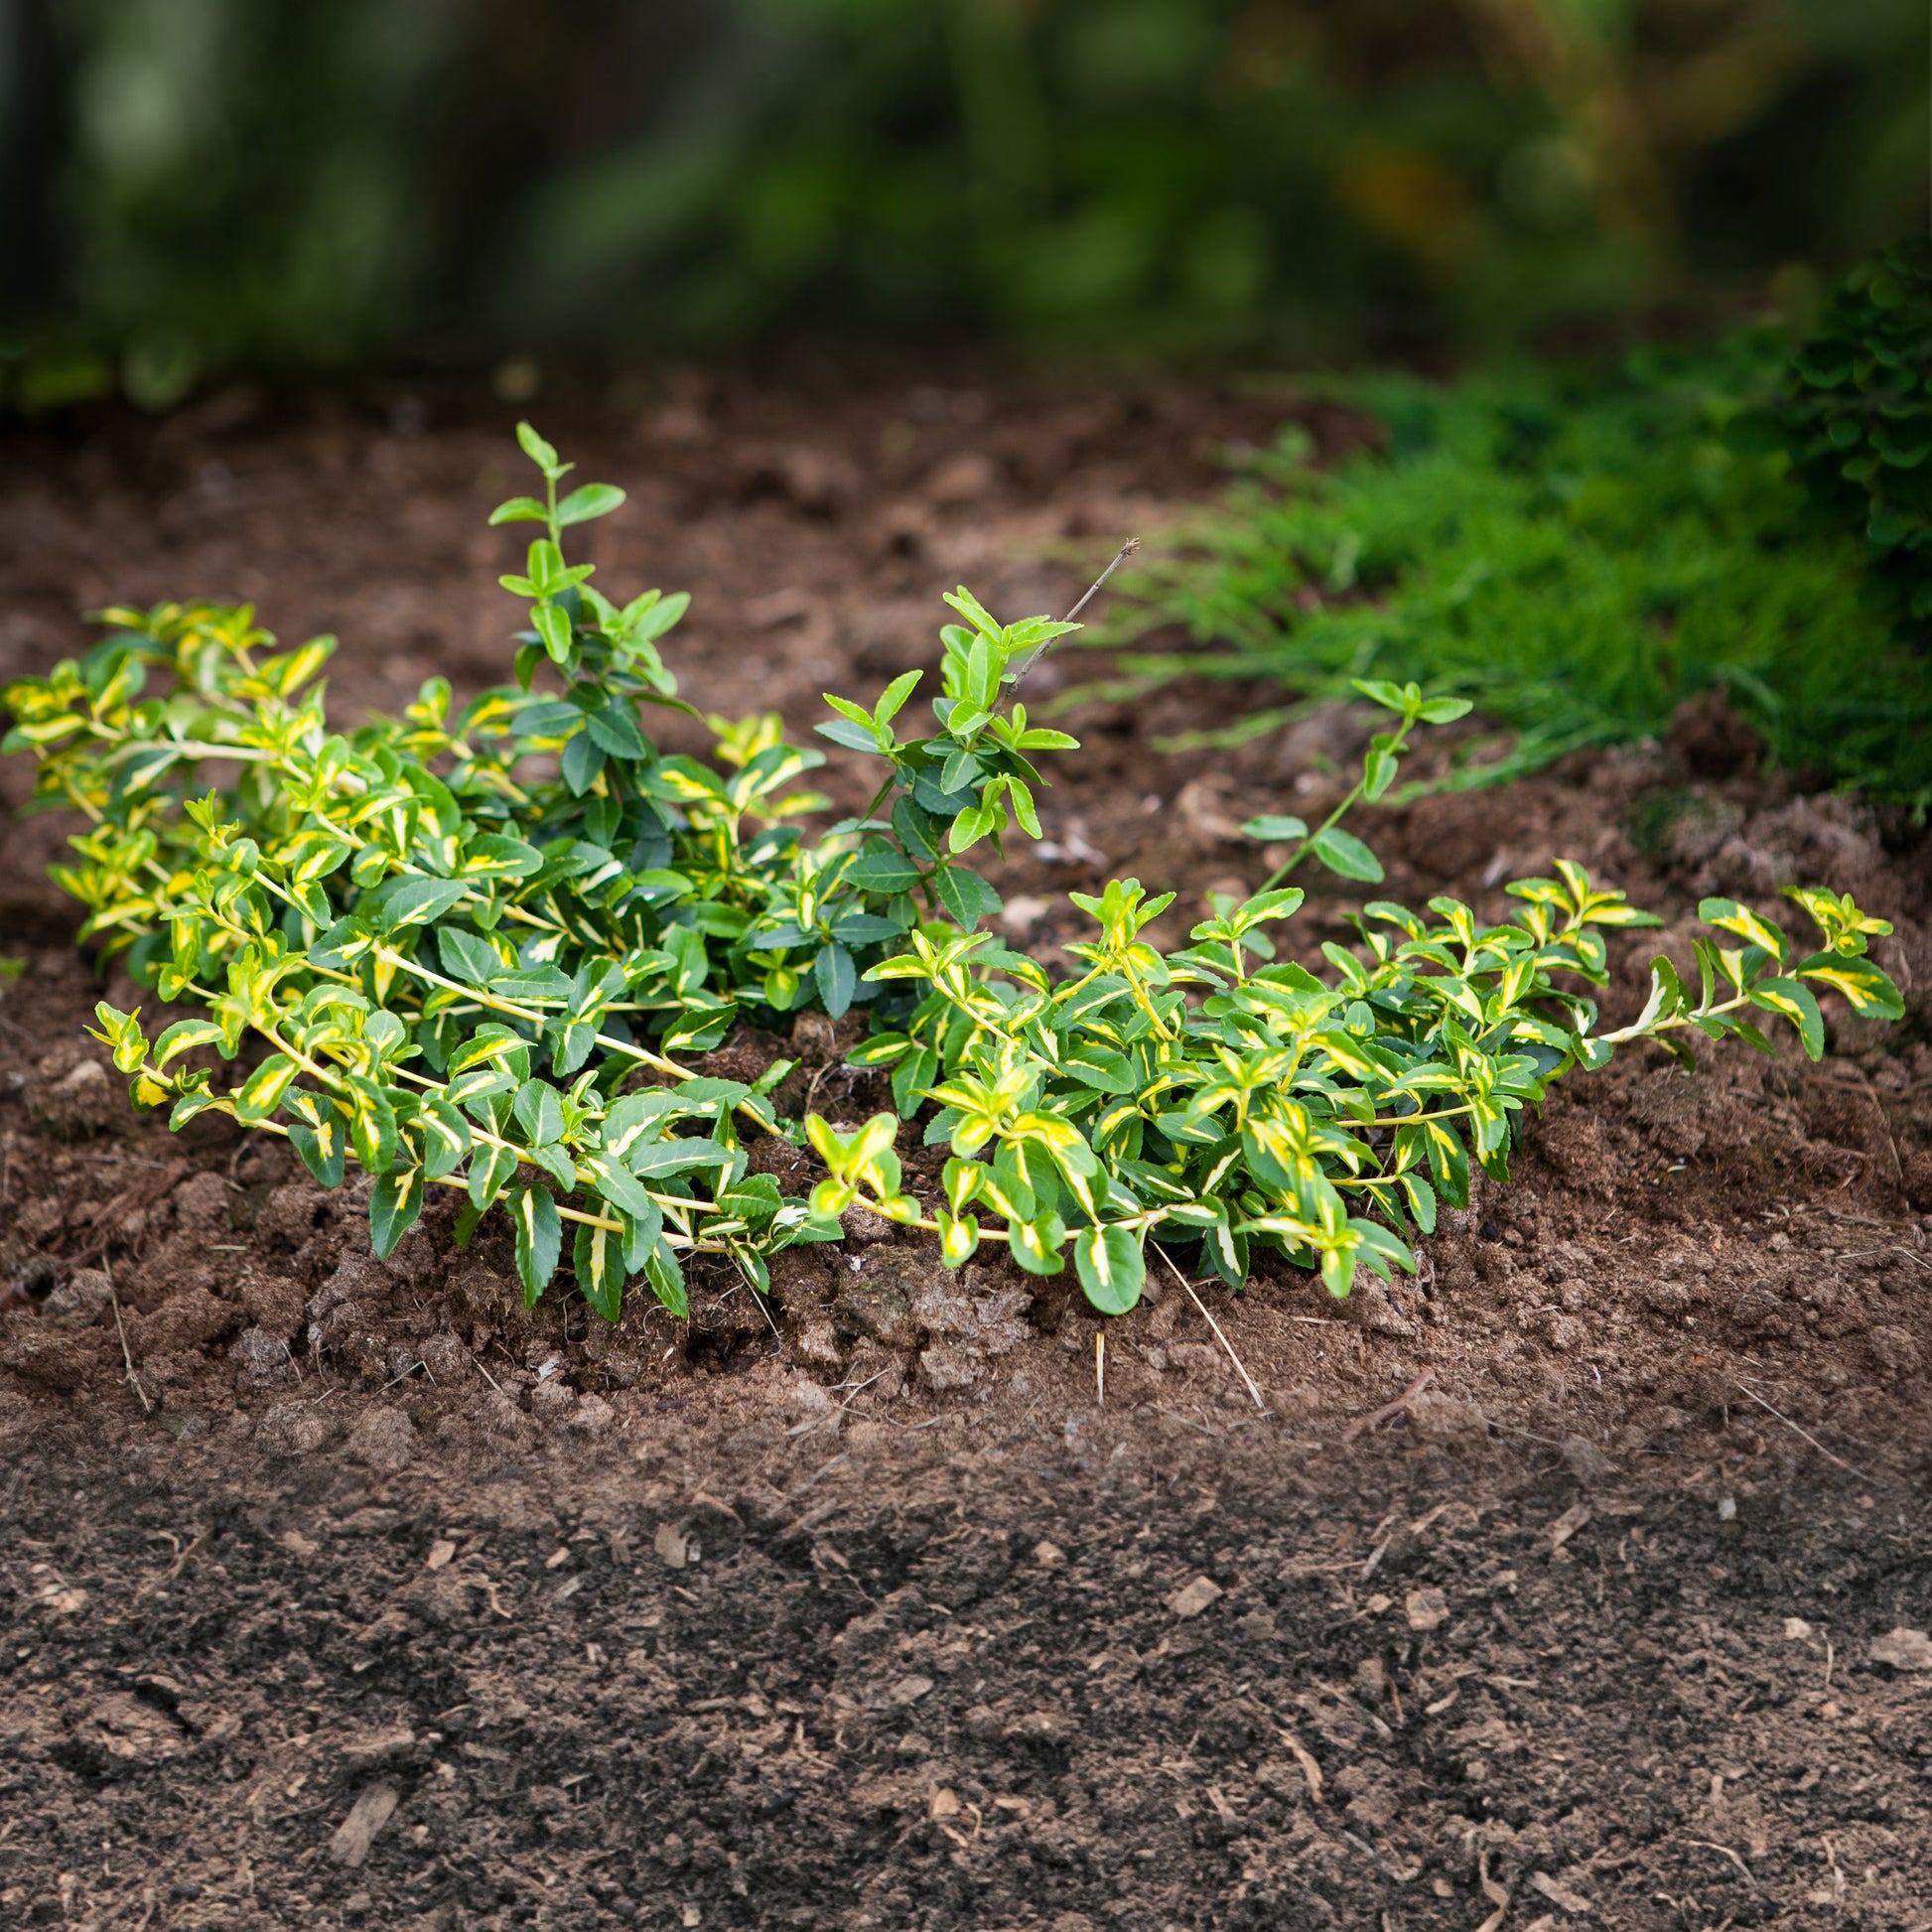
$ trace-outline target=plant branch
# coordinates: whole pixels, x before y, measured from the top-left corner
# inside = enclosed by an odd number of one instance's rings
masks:
[[[1128,557],[1140,549],[1140,539],[1129,536],[1114,557],[1060,621],[1072,623]],[[1049,638],[1037,648],[1014,674],[1011,687],[1016,693],[1019,686],[1036,665],[1046,656],[1058,639]]]

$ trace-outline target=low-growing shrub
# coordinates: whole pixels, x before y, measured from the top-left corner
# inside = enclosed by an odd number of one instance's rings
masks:
[[[464,1191],[459,1240],[495,1207],[508,1213],[526,1295],[546,1292],[569,1234],[576,1283],[608,1319],[635,1278],[683,1314],[685,1256],[724,1254],[761,1291],[773,1253],[837,1236],[852,1203],[932,1233],[954,1267],[992,1241],[1035,1274],[1074,1267],[1091,1303],[1121,1312],[1140,1298],[1148,1239],[1199,1246],[1203,1264],[1238,1286],[1262,1248],[1347,1292],[1357,1270],[1414,1267],[1405,1231],[1433,1228],[1439,1198],[1466,1203],[1471,1159],[1500,1178],[1525,1110],[1571,1067],[1601,1067],[1620,1043],[1735,1035],[1770,1049],[1759,1027],[1782,1016],[1815,1058],[1824,1043],[1818,993],[1835,990],[1860,1014],[1897,1016],[1900,998],[1865,949],[1887,926],[1824,890],[1794,893],[1823,935],[1811,954],[1743,905],[1707,899],[1693,989],[1661,958],[1640,1019],[1604,1034],[1588,990],[1606,979],[1605,930],[1658,922],[1572,866],[1509,887],[1521,909],[1500,925],[1446,897],[1421,914],[1377,899],[1356,915],[1356,946],[1324,945],[1328,979],[1277,958],[1267,929],[1296,913],[1299,889],[1217,901],[1180,951],[1158,951],[1145,928],[1173,899],[1125,879],[1074,899],[1096,926],[1062,981],[978,928],[1000,900],[964,858],[1015,832],[1038,838],[1036,755],[1076,746],[1031,721],[1014,688],[1068,622],[1000,623],[963,590],[951,596],[930,735],[898,735],[919,672],[897,678],[870,708],[834,696],[825,738],[887,765],[869,810],[809,837],[799,823],[825,803],[798,785],[822,755],[784,744],[775,716],[714,726],[714,759],[659,755],[639,708],[679,704],[657,647],[685,602],[649,592],[619,608],[563,555],[564,530],[619,507],[621,491],[595,483],[558,495],[568,465],[525,427],[545,494],[505,502],[491,519],[543,525],[510,589],[530,603],[512,683],[453,712],[448,684],[432,678],[403,718],[332,734],[318,678],[334,640],[278,651],[247,609],[174,605],[106,613],[109,634],[83,657],[8,687],[12,749],[35,753],[39,802],[88,817],[57,879],[87,908],[83,938],[189,1014],[151,1039],[138,1014],[98,1007],[99,1031],[140,1107],[167,1107],[176,1128],[211,1109],[288,1139],[323,1185],[366,1170],[372,1246],[389,1254],[435,1185]],[[897,1108],[848,1131],[775,1113],[783,1060],[748,1085],[689,1067],[734,1022],[859,1005],[872,1025],[852,1063],[888,1069]],[[1370,742],[1357,794],[1385,794],[1413,730],[1467,708],[1408,685],[1361,683],[1391,725]],[[828,1174],[804,1200],[749,1168],[747,1135],[785,1134],[816,1151]],[[1336,817],[1314,831],[1280,819],[1253,828],[1354,880],[1382,875]],[[916,1198],[896,1151],[906,1122],[929,1105],[924,1142],[950,1146],[938,1196]],[[232,785],[202,789],[209,761],[238,765]],[[215,1078],[248,1047],[243,1078]]]

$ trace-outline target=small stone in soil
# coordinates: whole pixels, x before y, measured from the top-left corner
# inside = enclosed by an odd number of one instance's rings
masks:
[[[577,1401],[577,1391],[559,1377],[555,1376],[538,1381],[531,1393],[530,1400],[531,1413],[548,1422],[562,1420]]]
[[[294,1401],[274,1405],[264,1412],[256,1428],[254,1441],[270,1453],[290,1457],[312,1454],[330,1442],[340,1426],[328,1406],[309,1401]]]
[[[1199,1615],[1225,1592],[1211,1579],[1201,1576],[1173,1593],[1168,1600],[1168,1607],[1174,1616],[1185,1619]]]
[[[351,1738],[343,1745],[343,1767],[351,1772],[364,1772],[384,1766],[406,1757],[416,1749],[414,1733],[404,1727],[371,1731]]]
[[[54,1290],[42,1306],[42,1319],[49,1327],[64,1331],[74,1331],[94,1325],[109,1309],[113,1298],[112,1283],[104,1272],[92,1269],[76,1269],[67,1284]]]
[[[1424,1633],[1438,1629],[1449,1617],[1450,1612],[1445,1592],[1439,1588],[1427,1587],[1411,1592],[1407,1597],[1404,1604],[1406,1618],[1412,1630]]]
[[[615,1424],[618,1416],[610,1403],[595,1394],[581,1397],[567,1417],[567,1426],[581,1435],[601,1435]]]
[[[385,1781],[370,1786],[362,1792],[330,1841],[329,1852],[337,1862],[354,1868],[362,1864],[375,1838],[394,1812],[399,1801],[399,1792],[394,1784]],[[369,1908],[365,1897],[363,1909]]]
[[[378,1408],[366,1411],[351,1429],[347,1447],[352,1457],[379,1473],[396,1474],[408,1467],[413,1457],[417,1432],[409,1417],[400,1410]]]
[[[1589,1506],[1580,1503],[1566,1510],[1552,1525],[1550,1531],[1550,1542],[1552,1551],[1560,1550],[1576,1532],[1587,1524],[1592,1514]]]
[[[1900,1626],[1871,1642],[1870,1655],[1873,1662],[1887,1665],[1899,1671],[1932,1671],[1932,1639],[1925,1631]]]

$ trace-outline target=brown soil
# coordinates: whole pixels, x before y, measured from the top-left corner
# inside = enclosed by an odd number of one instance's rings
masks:
[[[1504,793],[1438,796],[1364,826],[1411,902],[1445,891],[1500,908],[1500,883],[1569,853],[1680,923],[1711,890],[1770,903],[1779,883],[1830,881],[1899,925],[1879,950],[1912,1006],[1888,1032],[1838,1022],[1822,1067],[1721,1050],[1695,1079],[1644,1053],[1558,1093],[1516,1168],[1428,1246],[1422,1282],[1333,1304],[1286,1270],[1237,1297],[1173,1285],[1107,1331],[1105,1408],[1096,1403],[1094,1323],[1064,1290],[987,1266],[949,1277],[917,1242],[862,1239],[793,1260],[767,1310],[723,1278],[700,1279],[688,1327],[641,1308],[614,1331],[561,1293],[525,1313],[499,1240],[457,1256],[434,1224],[376,1264],[355,1198],[314,1189],[278,1147],[134,1118],[82,1026],[99,994],[43,869],[65,827],[22,821],[0,862],[0,934],[28,968],[0,1005],[0,1485],[8,1527],[0,1923],[240,1925],[1444,1926],[1598,1919],[1626,1926],[1927,1925],[1925,1670],[1893,1626],[1926,1626],[1923,1459],[1932,1161],[1927,854],[1857,807],[1751,775],[1748,743],[1702,709],[1663,747],[1585,757]],[[541,409],[545,430],[632,500],[592,544],[605,577],[694,590],[672,659],[701,708],[777,708],[802,733],[823,689],[869,690],[928,653],[940,589],[963,577],[999,609],[1062,608],[1123,533],[1150,531],[1210,485],[1209,442],[1265,438],[1285,407],[1234,394],[688,378],[643,397]],[[336,704],[398,706],[433,669],[475,687],[501,674],[508,537],[481,525],[513,477],[500,413],[451,398],[262,410],[236,395],[164,424],[11,438],[0,493],[0,667],[8,676],[77,647],[83,608],[176,595],[251,596],[283,635],[340,630]],[[1170,942],[1210,889],[1258,882],[1265,860],[1231,834],[1249,811],[1319,808],[1357,728],[1343,715],[1230,753],[1164,759],[1150,739],[1222,720],[1250,694],[1203,686],[1082,711],[1046,809],[1050,845],[1001,878],[1011,935],[1046,956],[1077,927],[1063,895],[1117,871],[1180,890]],[[798,1029],[793,1097],[850,1120],[877,1101],[822,1023]],[[1345,937],[1338,893],[1314,892],[1301,943]],[[1635,1010],[1649,943],[1626,947],[1607,1007]],[[717,1055],[736,1071],[778,1048],[748,1035]],[[1264,1399],[1259,1412],[1204,1317],[1210,1311]]]

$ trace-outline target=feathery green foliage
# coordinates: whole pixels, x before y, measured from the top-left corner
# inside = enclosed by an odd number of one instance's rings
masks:
[[[1814,495],[1850,528],[1863,530],[1883,582],[1896,588],[1899,604],[1921,631],[1932,611],[1932,242],[1916,236],[1861,263],[1838,285],[1811,339],[1793,359],[1772,414]]]
[[[1298,889],[1216,901],[1183,950],[1164,955],[1144,934],[1170,900],[1127,879],[1073,898],[1098,927],[1062,983],[977,928],[1000,901],[964,856],[1013,832],[1038,838],[1036,755],[1076,745],[1031,722],[1014,688],[1068,622],[1000,623],[963,590],[953,595],[929,736],[898,736],[919,672],[898,677],[870,708],[835,696],[825,738],[888,765],[870,811],[809,838],[797,822],[825,802],[793,787],[822,755],[783,744],[775,718],[719,722],[713,762],[657,752],[639,708],[679,703],[656,646],[684,607],[651,591],[618,608],[563,554],[564,531],[621,504],[608,484],[558,491],[569,467],[525,425],[545,493],[503,503],[491,520],[542,524],[523,571],[501,580],[531,608],[511,684],[452,715],[448,685],[432,678],[403,718],[333,735],[317,678],[333,640],[278,652],[246,609],[114,610],[95,649],[4,693],[17,724],[4,746],[39,759],[39,799],[89,817],[58,879],[88,910],[83,935],[188,1014],[151,1038],[138,1014],[99,1005],[98,1030],[141,1107],[169,1106],[174,1127],[211,1110],[288,1139],[324,1186],[366,1172],[372,1247],[388,1255],[438,1185],[464,1192],[459,1240],[494,1209],[507,1215],[526,1295],[544,1294],[565,1252],[589,1306],[615,1320],[634,1280],[682,1315],[686,1256],[726,1255],[759,1291],[779,1250],[836,1237],[852,1203],[934,1234],[954,1267],[991,1240],[1035,1274],[1073,1267],[1091,1303],[1116,1313],[1140,1299],[1148,1238],[1200,1246],[1204,1264],[1239,1285],[1262,1247],[1348,1291],[1358,1270],[1414,1266],[1405,1231],[1434,1227],[1438,1198],[1466,1202],[1471,1158],[1500,1178],[1523,1111],[1572,1066],[1600,1067],[1622,1041],[1735,1035],[1762,1046],[1765,1016],[1789,1019],[1814,1058],[1824,1045],[1817,991],[1836,991],[1859,1013],[1896,1017],[1899,995],[1864,952],[1885,926],[1824,891],[1798,895],[1825,941],[1806,957],[1749,908],[1707,900],[1695,995],[1661,959],[1643,1017],[1603,1035],[1588,990],[1606,979],[1605,929],[1658,923],[1569,865],[1510,887],[1521,911],[1494,927],[1446,897],[1425,917],[1380,900],[1362,908],[1355,949],[1328,944],[1329,980],[1276,957],[1265,928],[1294,915]],[[765,1025],[807,1006],[837,1015],[864,1001],[874,1023],[851,1062],[889,1069],[897,1109],[849,1129],[775,1114],[783,1060],[748,1085],[688,1065],[741,1016]],[[1356,689],[1394,719],[1366,753],[1359,795],[1384,794],[1415,728],[1460,715],[1464,702],[1365,680]],[[816,1151],[828,1174],[804,1200],[750,1170],[747,1136],[783,1133]],[[1321,827],[1258,825],[1345,878],[1379,879],[1374,857],[1332,819]],[[929,1106],[925,1143],[950,1147],[937,1198],[908,1189],[897,1146],[905,1123]],[[238,763],[232,786],[202,791],[202,765]]]
[[[1865,567],[1855,536],[1822,525],[1779,453],[1740,451],[1726,430],[1777,381],[1778,349],[1769,337],[1745,336],[1700,355],[1642,354],[1611,378],[1533,366],[1442,384],[1389,374],[1337,384],[1333,391],[1386,426],[1386,449],[1355,451],[1326,473],[1311,467],[1306,436],[1290,430],[1225,509],[1200,520],[1128,584],[1140,600],[1131,634],[1180,622],[1203,649],[1126,656],[1122,670],[1140,691],[1179,674],[1277,681],[1305,706],[1347,695],[1352,677],[1413,679],[1465,696],[1514,737],[1513,749],[1463,770],[1461,783],[1517,775],[1580,746],[1655,734],[1686,695],[1722,685],[1779,763],[1923,809],[1932,798],[1932,663],[1903,647],[1863,588]],[[1293,704],[1244,719],[1228,737],[1256,736],[1296,715]]]

